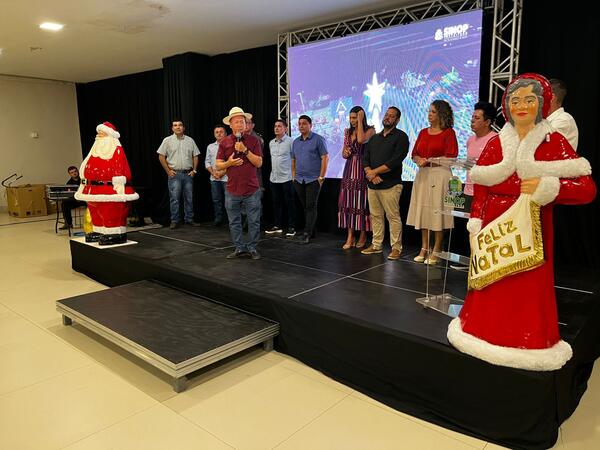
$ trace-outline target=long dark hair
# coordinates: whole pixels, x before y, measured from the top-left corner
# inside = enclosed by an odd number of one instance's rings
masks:
[[[443,100],[435,100],[430,104],[436,109],[440,123],[440,126],[442,129],[453,128],[454,124],[454,120],[453,113],[452,109],[449,103]]]
[[[350,111],[350,113],[354,113],[358,114],[359,111],[363,111],[363,114],[364,112],[362,123],[363,127],[363,131],[367,131],[370,127],[367,122],[366,117],[366,113],[362,107],[360,106],[354,106]],[[351,136],[354,131],[354,126],[353,128],[351,124],[348,130],[349,136],[350,134]]]

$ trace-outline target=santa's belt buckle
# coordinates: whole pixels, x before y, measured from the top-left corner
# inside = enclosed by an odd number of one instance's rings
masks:
[[[80,182],[85,185],[89,185],[104,186],[102,185],[111,186],[113,183],[111,181],[107,181],[89,180],[84,179]]]

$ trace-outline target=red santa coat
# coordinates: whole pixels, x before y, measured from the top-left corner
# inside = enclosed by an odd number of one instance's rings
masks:
[[[89,154],[83,162],[80,171],[82,178],[89,182],[109,182],[113,185],[106,185],[82,184],[79,189],[76,195],[76,199],[88,202],[123,202],[136,200],[140,197],[131,186],[125,184],[131,182],[131,171],[122,146],[117,146],[111,158],[105,159]],[[125,186],[124,194],[118,194],[115,188],[120,184]]]
[[[475,186],[470,219],[467,227],[471,233],[475,233],[509,209],[519,197],[521,180],[540,177],[541,181],[531,199],[541,206],[540,216],[544,249],[544,263],[534,269],[508,276],[480,290],[469,291],[459,317],[453,320],[448,329],[448,339],[459,350],[495,364],[534,370],[556,370],[572,357],[571,346],[560,339],[554,287],[553,246],[553,204],[582,204],[591,202],[596,194],[596,188],[591,176],[591,168],[589,162],[577,154],[563,136],[553,131],[547,121],[543,119],[521,142],[512,124],[507,124],[498,136],[491,139],[470,174]]]
[[[131,180],[131,171],[122,147],[118,145],[110,158],[106,159],[88,154],[81,166],[82,182],[75,196],[76,199],[88,202],[93,225],[94,231],[103,234],[122,234],[126,232],[126,224],[128,209],[127,201],[137,200],[139,196],[132,187],[127,185]]]

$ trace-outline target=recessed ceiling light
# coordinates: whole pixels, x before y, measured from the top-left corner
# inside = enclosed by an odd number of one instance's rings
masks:
[[[65,25],[50,22],[46,22],[39,25],[40,28],[46,30],[57,31],[61,30],[64,26]]]

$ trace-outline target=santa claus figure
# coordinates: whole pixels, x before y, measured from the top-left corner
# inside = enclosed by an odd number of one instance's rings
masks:
[[[95,141],[89,153],[80,167],[81,184],[74,198],[87,202],[91,217],[94,231],[98,236],[99,245],[113,245],[127,242],[126,226],[129,208],[127,202],[137,200],[139,196],[130,185],[131,173],[127,160],[119,139],[120,135],[116,130],[115,126],[108,122],[104,122],[96,127],[97,134]]]
[[[562,340],[559,333],[554,283],[553,252],[553,204],[582,204],[591,202],[597,194],[589,162],[577,154],[566,139],[554,130],[546,119],[552,96],[551,86],[545,78],[536,74],[524,74],[513,80],[506,89],[503,100],[503,111],[507,121],[499,135],[491,138],[470,174],[475,186],[470,219],[467,226],[471,236],[471,270],[469,276],[469,291],[459,317],[452,321],[448,330],[448,340],[459,350],[493,364],[531,370],[547,371],[559,369],[572,357],[571,346]],[[514,247],[508,244],[498,250],[494,246],[516,229],[515,223],[504,219],[518,209],[520,203],[527,206],[522,209],[531,219],[529,230],[535,244],[520,247],[520,239]],[[503,256],[515,259],[511,264],[490,272],[484,283],[476,280],[482,270],[486,270]],[[532,249],[532,258],[517,259],[517,251]],[[477,260],[473,257],[486,244],[491,252]]]

